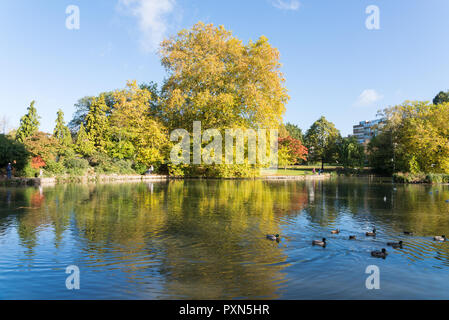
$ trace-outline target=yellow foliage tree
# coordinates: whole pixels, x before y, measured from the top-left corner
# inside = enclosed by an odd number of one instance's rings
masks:
[[[383,130],[390,130],[392,134],[392,143],[394,143],[394,152],[397,163],[401,170],[413,173],[423,172],[428,173],[449,173],[449,103],[442,103],[438,105],[431,104],[427,102],[414,101],[414,102],[407,101],[403,104],[383,111],[388,120],[387,125]]]
[[[203,129],[214,128],[218,129],[229,128],[278,128],[282,121],[282,117],[285,112],[285,105],[289,98],[284,84],[285,80],[280,70],[279,55],[278,50],[270,45],[267,38],[262,36],[255,42],[251,41],[245,45],[222,26],[217,27],[199,22],[192,29],[179,32],[176,37],[163,41],[160,52],[162,63],[170,75],[162,90],[163,102],[162,106],[169,129],[181,128],[190,131],[192,127],[193,121],[201,121]]]
[[[148,90],[139,88],[134,80],[127,83],[127,88],[123,90],[118,90],[113,93],[114,103],[114,108],[110,117],[111,131],[114,141],[115,148],[113,151],[115,157],[124,158],[132,157],[136,161],[145,165],[163,162],[168,144],[168,134],[166,128],[156,119],[151,116],[150,109],[150,103],[152,99],[152,95]]]

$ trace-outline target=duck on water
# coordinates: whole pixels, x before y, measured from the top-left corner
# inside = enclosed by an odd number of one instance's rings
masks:
[[[371,252],[371,256],[378,258],[382,258],[385,259],[388,254],[385,248],[384,247],[381,251],[377,250]]]
[[[316,245],[318,246],[325,247],[327,243],[326,244],[326,239],[324,238],[321,240],[314,240],[312,241],[312,245]]]

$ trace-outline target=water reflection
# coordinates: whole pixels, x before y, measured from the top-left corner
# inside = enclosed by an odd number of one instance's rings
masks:
[[[92,185],[68,185],[44,188],[0,189],[0,281],[4,286],[0,298],[142,298],[146,299],[169,298],[207,299],[284,298],[424,298],[435,295],[434,288],[448,288],[449,244],[432,242],[432,235],[449,234],[449,205],[443,200],[449,198],[448,186],[398,186],[373,180],[345,179],[329,181],[293,182],[285,181],[175,181],[140,184]],[[364,267],[371,263],[383,264],[388,282],[381,293],[371,294],[364,289]],[[71,264],[79,265],[83,276],[83,289],[75,296],[66,290],[64,268]],[[374,261],[369,256],[370,250],[385,247],[387,241],[404,241],[404,249],[388,249],[391,253],[384,262]],[[311,247],[311,239],[329,238],[326,249]],[[279,244],[264,239],[267,233],[281,233],[282,240]],[[378,237],[368,240],[363,234],[374,227],[378,230]],[[449,293],[442,289],[436,298],[449,298]],[[330,235],[330,229],[341,229],[340,235]],[[349,234],[355,234],[358,240],[348,241]],[[404,235],[403,230],[414,231],[414,236]],[[31,278],[36,288],[28,287]]]

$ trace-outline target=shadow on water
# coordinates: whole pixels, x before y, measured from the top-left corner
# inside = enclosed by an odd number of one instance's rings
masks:
[[[90,185],[66,185],[44,188],[2,188],[0,194],[0,281],[4,286],[0,298],[111,299],[127,298],[150,299],[277,299],[305,299],[448,298],[449,244],[432,241],[434,235],[449,234],[449,205],[444,200],[449,198],[448,186],[395,185],[371,179],[340,178],[327,181],[175,181],[144,184]],[[378,265],[382,273],[382,290],[365,289],[365,267],[373,264]],[[82,289],[77,292],[65,289],[65,268],[69,265],[80,266]],[[390,253],[386,260],[371,258],[370,251],[386,247],[386,241],[401,241],[405,244],[402,249],[386,248]],[[312,247],[311,240],[327,237],[327,248]],[[282,240],[278,243],[264,239],[267,233],[280,233]],[[364,236],[374,227],[379,231],[375,238]],[[341,233],[333,235],[330,231],[339,228]],[[356,240],[348,240],[349,235],[356,235]],[[413,231],[412,237],[402,231]]]

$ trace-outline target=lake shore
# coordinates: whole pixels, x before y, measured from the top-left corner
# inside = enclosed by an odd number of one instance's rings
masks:
[[[164,175],[96,175],[76,177],[69,176],[65,177],[48,177],[36,178],[14,177],[10,179],[0,178],[0,186],[48,186],[60,184],[75,183],[83,184],[100,183],[107,183],[122,182],[126,183],[141,182],[163,181],[172,180],[263,180],[276,181],[297,180],[301,181],[306,180],[323,180],[331,177],[330,174],[315,175],[283,176],[272,175],[249,178],[226,178],[204,177],[179,177]]]

